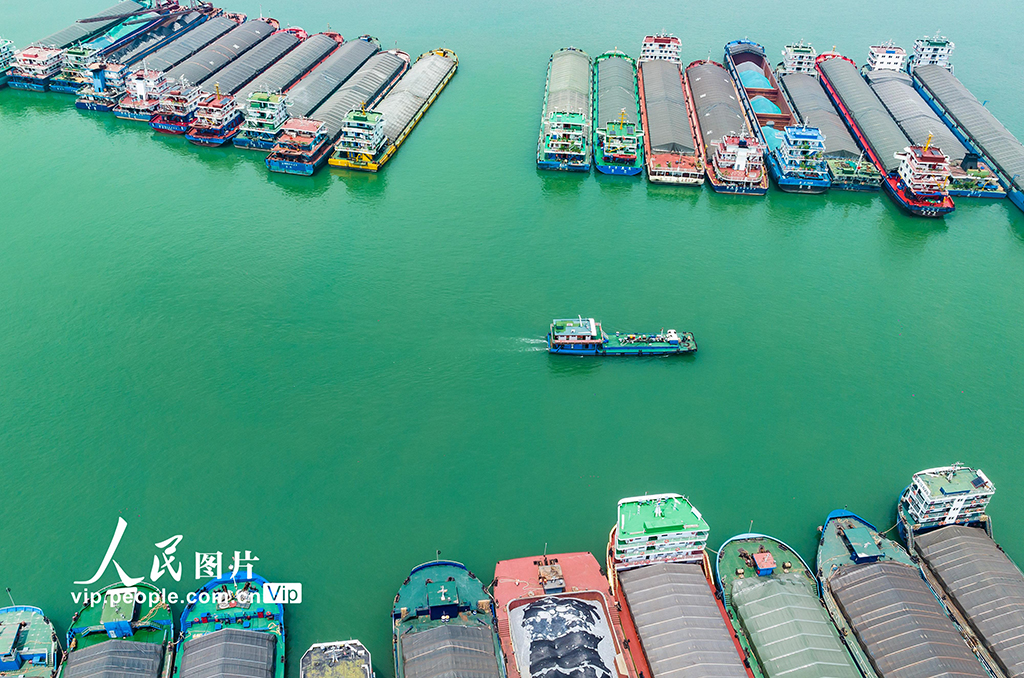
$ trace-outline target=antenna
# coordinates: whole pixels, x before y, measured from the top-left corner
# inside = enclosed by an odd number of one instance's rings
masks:
[[[12,605],[16,605],[16,604],[11,593],[11,589],[7,586],[6,591],[11,601]]]
[[[441,552],[438,548],[436,551],[436,559],[434,560],[438,561],[440,560],[440,556]]]

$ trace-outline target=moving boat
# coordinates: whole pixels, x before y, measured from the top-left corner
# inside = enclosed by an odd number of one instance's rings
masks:
[[[285,669],[284,605],[262,600],[264,578],[242,570],[211,580],[196,591],[191,602],[185,607],[180,620],[180,631],[174,665],[173,678],[206,678],[212,676],[244,675],[283,678]]]
[[[593,150],[595,167],[600,173],[616,175],[637,175],[643,171],[643,131],[640,125],[636,62],[621,51],[613,50],[595,57],[593,71],[593,85],[594,125]]]
[[[825,53],[816,57],[816,68],[827,93],[862,148],[883,176],[882,186],[898,206],[914,216],[941,217],[954,211],[954,204],[948,193],[950,170],[947,156],[927,143],[922,146],[914,145],[901,130],[859,72],[854,61],[835,53]]]
[[[358,639],[314,644],[303,655],[300,662],[300,678],[374,678],[370,653]]]
[[[370,112],[363,108],[349,112],[346,116],[329,164],[337,167],[376,172],[391,158],[456,72],[459,58],[453,51],[442,48],[422,54],[408,71],[385,97]]]
[[[750,125],[759,141],[764,145],[764,151],[769,173],[782,191],[801,193],[822,193],[828,190],[830,183],[828,169],[822,159],[823,139],[820,130],[798,123],[780,89],[762,46],[749,40],[735,40],[725,46],[725,64],[731,74]]]
[[[716,561],[716,578],[719,591],[735,631],[766,677],[798,676],[840,678],[861,678],[861,674],[842,638],[819,600],[817,579],[797,552],[780,540],[761,534],[747,533],[730,538],[719,549]]]
[[[638,78],[645,156],[648,179],[653,183],[699,185],[704,182],[705,168],[697,149],[698,141],[690,121],[679,55],[680,41],[675,35],[659,34],[644,37],[638,69]]]
[[[396,678],[424,678],[446,676],[453,678],[506,678],[505,669],[495,619],[494,603],[481,582],[460,562],[436,560],[415,567],[400,588],[395,598],[392,611],[393,643]]]
[[[713,190],[717,192],[752,195],[763,195],[767,193],[768,177],[763,160],[763,145],[750,131],[732,79],[723,66],[710,60],[692,62],[686,67],[684,77],[687,109],[691,127],[696,133],[698,159],[704,167]]]
[[[7,678],[55,678],[63,655],[54,626],[39,607],[20,605],[11,605],[0,609],[0,672]]]
[[[494,591],[498,632],[509,678],[550,678],[554,676],[584,676],[596,678],[639,678],[636,669],[625,657],[619,611],[611,600],[607,579],[602,576],[600,566],[592,554],[584,552],[542,555],[497,562],[495,570]]]
[[[911,553],[919,557],[922,568],[930,585],[951,603],[949,607],[958,623],[967,630],[969,640],[985,657],[988,664],[999,669],[1003,676],[1021,676],[1024,672],[1024,574],[993,540],[991,520],[985,510],[996,488],[982,471],[959,463],[948,466],[929,469],[916,473],[897,504],[897,525]]]
[[[592,77],[591,58],[583,51],[573,47],[557,50],[550,58],[545,89],[544,103],[537,148],[537,165],[539,169],[589,172],[591,163],[590,142],[592,122]]]
[[[675,329],[648,334],[622,333],[616,332],[614,336],[607,335],[595,319],[579,316],[575,319],[556,319],[552,321],[547,338],[548,352],[554,354],[605,356],[645,356],[690,354],[698,349],[692,334],[688,332],[678,333]]]
[[[700,678],[710,676],[721,678],[763,678],[758,665],[745,651],[737,634],[732,628],[722,602],[717,597],[710,564],[705,548],[710,528],[699,511],[682,495],[667,493],[626,498],[618,501],[617,520],[609,536],[607,574],[616,606],[620,611],[626,647],[636,674],[658,678]]]
[[[170,678],[174,655],[174,629],[170,608],[157,587],[144,581],[128,588],[119,582],[98,590],[101,602],[93,605],[87,599],[84,607],[73,616],[67,636],[68,652],[59,672],[60,678],[92,678],[105,672],[118,671],[130,666],[132,678]]]
[[[867,677],[931,678],[937,676],[990,677],[990,670],[970,648],[944,606],[925,580],[921,569],[901,547],[878,532],[873,525],[846,509],[829,513],[821,532],[817,556],[817,574],[821,584],[822,601],[843,637],[857,639],[847,644],[861,671]]]

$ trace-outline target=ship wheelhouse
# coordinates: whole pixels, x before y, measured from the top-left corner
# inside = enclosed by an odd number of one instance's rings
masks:
[[[764,178],[763,146],[752,137],[742,136],[726,136],[716,144],[712,161],[716,177],[723,182],[755,185],[760,183]]]
[[[338,141],[335,146],[339,155],[354,161],[371,162],[384,151],[388,141],[384,127],[384,114],[376,111],[359,110],[349,112],[344,120]]]
[[[942,200],[947,197],[951,173],[949,158],[936,147],[926,146],[911,146],[906,148],[903,153],[897,153],[893,156],[901,160],[897,173],[901,184],[913,198],[925,200]]]
[[[786,126],[784,131],[778,153],[783,172],[787,174],[795,174],[818,178],[825,178],[828,173],[828,167],[823,156],[825,149],[825,138],[818,128],[802,125]]]
[[[601,323],[592,318],[585,318],[579,317],[575,319],[557,319],[552,322],[550,330],[550,340],[552,348],[561,348],[583,350],[598,350],[604,345],[607,339],[601,327]]]

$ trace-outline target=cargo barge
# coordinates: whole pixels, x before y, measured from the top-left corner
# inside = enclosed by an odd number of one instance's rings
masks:
[[[865,160],[863,152],[851,135],[819,81],[813,64],[817,54],[808,44],[789,45],[784,52],[784,62],[779,66],[778,82],[793,111],[803,122],[818,129],[822,136],[824,144],[823,157],[828,169],[831,189],[858,191],[880,191],[881,174],[870,160]]]
[[[406,53],[399,50],[389,50],[375,54],[370,58],[341,86],[311,113],[309,118],[293,118],[284,124],[280,137],[266,160],[269,171],[311,176],[326,162],[341,131],[348,113],[357,108],[372,107],[385,96],[409,68],[410,58]]]
[[[271,151],[282,132],[284,123],[290,118],[306,118],[373,56],[380,50],[379,41],[369,36],[362,37],[345,43],[309,71],[280,96],[272,92],[255,92],[250,96],[255,98],[251,103],[247,102],[247,110],[258,109],[252,113],[252,122],[247,129],[245,123],[233,143],[238,147]]]
[[[914,216],[941,217],[952,212],[954,208],[953,200],[948,196],[949,170],[948,159],[938,149],[912,145],[859,72],[854,61],[835,53],[824,53],[816,58],[816,68],[826,91],[853,135],[883,176],[882,186],[898,206]]]
[[[7,678],[54,678],[58,672],[63,655],[56,632],[51,622],[39,607],[13,604],[0,609],[0,672]]]
[[[247,20],[235,26],[213,42],[181,63],[165,72],[166,79],[173,85],[177,84],[183,79],[195,85],[202,85],[230,64],[269,37],[279,29],[277,20],[266,18]]]
[[[243,103],[243,124],[233,142],[236,147],[253,149],[270,150],[283,124],[288,119],[287,104],[284,93],[304,76],[331,55],[343,42],[342,35],[335,33],[320,33],[308,37],[298,46],[252,80],[235,93],[236,100]]]
[[[747,121],[758,140],[763,146],[769,174],[782,191],[815,194],[826,192],[830,185],[828,169],[823,160],[824,139],[818,129],[803,124],[799,125],[780,89],[763,47],[749,40],[735,40],[725,46],[724,59],[747,117]]]
[[[751,195],[763,195],[767,193],[768,179],[763,160],[763,145],[750,133],[738,95],[729,74],[723,66],[710,60],[690,62],[684,73],[687,110],[691,127],[696,133],[698,159],[705,168],[710,185],[715,192]]]
[[[223,11],[203,4],[197,9],[183,13],[175,12],[158,19],[148,31],[120,44],[114,45],[94,57],[92,61],[106,61],[130,66],[138,63],[182,37],[190,31],[202,25],[207,21],[219,17]]]
[[[590,139],[592,131],[591,113],[592,73],[590,56],[580,49],[569,47],[557,51],[549,58],[542,116],[537,147],[537,165],[538,169],[589,172],[591,166]]]
[[[393,650],[396,678],[430,678],[470,676],[474,678],[505,678],[504,662],[497,630],[494,603],[481,582],[462,563],[438,560],[420,565],[413,569],[397,593],[392,608]],[[364,678],[360,676],[346,676],[343,678]]]
[[[87,65],[99,59],[104,49],[144,30],[132,25],[122,24],[113,28],[109,32],[94,39],[89,42],[76,45],[67,49],[64,58],[61,71],[50,80],[48,89],[53,92],[77,95],[88,83],[90,79],[87,69]]]
[[[193,601],[186,606],[181,616],[173,673],[174,678],[207,678],[213,676],[258,676],[266,678],[285,678],[285,633],[283,604],[261,600],[266,580],[252,572],[238,571],[209,581],[195,592]]]
[[[552,321],[547,338],[548,353],[555,354],[597,356],[653,356],[690,354],[696,352],[697,347],[692,333],[686,332],[678,333],[675,329],[648,334],[622,333],[616,332],[614,336],[609,336],[603,331],[601,323],[592,318],[583,318],[579,316],[575,319],[556,319]]]
[[[313,644],[303,655],[300,661],[300,678],[374,678],[371,655],[364,645],[357,640],[349,640]]]
[[[643,130],[640,123],[636,62],[621,51],[613,50],[595,57],[593,69],[593,155],[595,168],[601,173],[615,175],[637,175],[643,171]]]
[[[864,676],[884,678],[891,676],[928,678],[935,676],[988,677],[991,673],[968,646],[957,627],[924,578],[921,570],[900,546],[883,536],[869,523],[852,512],[842,510],[829,513],[821,532],[817,556],[817,572],[821,585],[822,600],[842,636],[857,640],[848,644]]]
[[[120,24],[131,15],[147,12],[148,8],[142,4],[129,0],[125,0],[94,15],[80,20],[63,29],[32,43],[33,46],[37,46],[58,49],[66,49],[78,44],[89,41],[93,38],[109,31]]]
[[[831,678],[863,678],[846,644],[820,602],[818,581],[799,554],[782,541],[763,534],[746,533],[730,538],[719,548],[715,569],[719,593],[737,634],[746,640],[763,674],[768,678],[780,678],[784,676],[827,676]]]
[[[247,17],[243,14],[226,14],[210,19],[194,29],[176,37],[162,47],[145,57],[147,67],[158,71],[167,72],[195,55],[245,21]]]
[[[951,196],[968,197],[1002,198],[1006,195],[993,171],[986,167],[977,154],[970,153],[913,87],[913,80],[907,73],[889,68],[866,66],[863,71],[869,85],[899,127],[914,145],[923,146],[929,143],[939,148],[949,157],[951,170],[948,192]],[[923,66],[938,57],[918,53],[915,61]],[[925,49],[919,44],[918,51]]]
[[[710,563],[705,550],[710,527],[699,512],[683,495],[659,494],[621,499],[618,503],[616,524],[610,534],[607,552],[607,574],[616,608],[620,610],[623,633],[630,666],[637,675],[653,678],[763,678],[763,673],[730,624],[726,610],[716,594]]]
[[[696,150],[698,142],[690,123],[679,53],[680,41],[675,35],[659,34],[644,37],[638,69],[638,78],[645,159],[648,179],[653,183],[699,185],[704,182],[705,167]]]
[[[370,111],[364,109],[349,111],[343,123],[342,129],[329,164],[334,167],[376,172],[391,158],[456,72],[459,58],[452,50],[438,49],[422,54],[386,97]]]
[[[118,582],[97,591],[102,602],[98,604],[87,604],[73,616],[67,635],[68,651],[59,671],[60,678],[90,678],[130,666],[132,678],[171,678],[174,657],[174,626],[170,608],[155,585],[143,581],[129,588]]]
[[[610,598],[608,582],[602,575],[600,566],[592,554],[585,552],[527,557],[497,562],[495,570],[494,589],[498,633],[508,678],[543,678],[555,675],[591,676],[595,678],[639,678],[635,668],[625,657],[619,611]]]
[[[934,64],[917,66],[913,72],[913,86],[965,146],[973,153],[985,159],[986,164],[994,170],[1009,199],[1020,209],[1024,211],[1024,147],[966,87],[947,68]]]
[[[981,652],[989,665],[998,668],[1002,676],[1024,676],[1024,636],[1019,632],[1024,626],[1024,574],[993,540],[991,521],[985,510],[996,488],[982,471],[958,463],[916,473],[897,504],[897,525],[911,553],[916,555],[931,586],[951,603],[950,608],[961,627],[968,629],[969,642]]]
[[[309,36],[303,29],[296,27],[276,30],[265,39],[218,71],[207,80],[208,90],[213,89],[212,84],[216,84],[220,91],[235,96],[255,78],[304,42]]]

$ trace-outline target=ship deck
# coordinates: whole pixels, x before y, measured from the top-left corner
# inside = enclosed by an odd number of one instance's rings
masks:
[[[130,619],[135,628],[132,636],[123,640],[141,643],[163,644],[172,638],[173,624],[170,610],[166,603],[158,602],[154,605],[150,603],[149,594],[158,591],[154,586],[144,583],[135,587],[147,596],[146,602],[136,605],[133,610],[131,606],[119,605],[116,612],[117,618]],[[68,650],[81,650],[107,641],[109,638],[103,625],[115,611],[110,598],[107,593],[125,588],[119,583],[100,589],[104,596],[102,604],[83,607],[72,619],[71,626],[68,632]]]
[[[724,543],[719,551],[716,568],[719,585],[727,607],[735,611],[733,626],[736,631],[745,634],[766,676],[800,675],[805,676],[828,676],[832,678],[861,678],[859,672],[837,630],[818,598],[818,583],[799,555],[781,541],[762,535],[739,535]],[[751,565],[751,556],[763,548],[774,557],[775,571],[760,577]]]
[[[958,608],[1005,674],[1009,676],[1024,676],[1024,575],[987,534],[984,528],[952,525],[916,535],[914,540],[915,548],[952,603]]]
[[[52,625],[39,608],[15,605],[0,609],[0,656],[16,652],[26,661],[17,669],[6,668],[3,672],[7,678],[49,678],[54,668],[55,651],[59,652],[56,642],[56,635]],[[27,632],[20,629],[20,624],[26,624]],[[40,664],[33,661],[37,657],[41,659]]]
[[[300,678],[373,678],[372,664],[370,654],[362,644],[357,641],[342,641],[340,642],[315,644],[304,653],[300,662]]]

